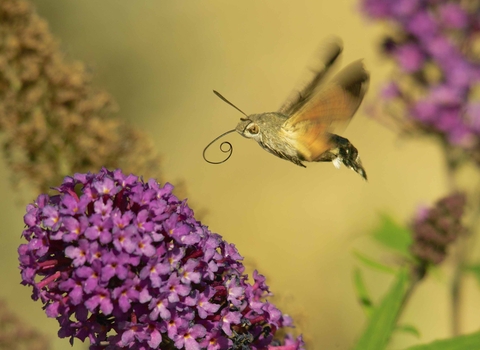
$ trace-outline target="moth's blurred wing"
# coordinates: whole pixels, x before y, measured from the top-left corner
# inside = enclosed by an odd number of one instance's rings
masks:
[[[293,114],[285,122],[282,128],[298,144],[298,148],[306,160],[315,160],[320,154],[329,149],[329,140],[328,133],[334,129],[338,130],[339,127],[345,127],[351,119],[362,101],[368,87],[369,75],[363,65],[361,59],[349,65],[340,72],[324,87],[317,92],[307,101],[303,105],[298,111]]]
[[[311,75],[312,75],[306,84],[299,90],[293,90],[285,102],[280,108],[278,112],[289,116],[298,111],[309,99],[316,88],[325,78],[341,53],[343,48],[341,40],[338,38],[332,38],[331,41],[326,44],[322,45],[319,51],[318,57],[310,69]]]

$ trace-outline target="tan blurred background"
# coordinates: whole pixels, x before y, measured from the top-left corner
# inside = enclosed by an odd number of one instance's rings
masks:
[[[47,19],[55,36],[61,39],[63,50],[72,58],[84,61],[93,72],[97,84],[113,94],[120,107],[120,117],[147,131],[164,157],[164,175],[173,183],[185,180],[190,200],[196,208],[208,210],[203,222],[237,246],[247,265],[264,273],[281,309],[294,316],[299,329],[309,342],[309,349],[348,349],[361,332],[365,319],[353,293],[352,272],[357,263],[352,256],[353,249],[366,251],[390,262],[388,254],[375,248],[366,235],[376,225],[379,211],[388,211],[401,221],[408,220],[418,204],[431,202],[446,192],[441,155],[435,144],[427,140],[402,140],[360,111],[344,134],[359,150],[369,177],[368,184],[349,169],[336,170],[331,164],[311,164],[304,169],[270,155],[253,142],[233,133],[228,139],[234,144],[234,156],[226,163],[218,166],[207,164],[201,157],[203,148],[217,135],[234,127],[241,115],[213,95],[215,88],[248,114],[276,110],[295,85],[319,44],[334,33],[344,40],[343,64],[363,56],[373,78],[366,102],[374,104],[377,87],[387,76],[388,68],[374,49],[382,29],[361,18],[356,0],[318,1],[255,0],[231,1],[144,1],[94,0],[72,1],[35,0],[38,12]],[[70,348],[67,339],[55,339],[57,321],[45,317],[39,305],[30,300],[30,290],[19,285],[16,250],[23,225],[22,217],[26,203],[14,204],[17,199],[7,180],[10,173],[2,166],[0,217],[3,225],[0,261],[2,268],[0,295],[27,320],[53,336],[55,350]],[[421,342],[449,335],[448,280],[448,268],[422,284],[406,310],[403,320],[418,327],[422,335]],[[480,297],[474,281],[468,279],[463,322],[463,331],[474,331],[479,322]],[[381,296],[390,281],[389,277],[366,271],[367,281],[374,296]],[[395,336],[391,349],[398,349],[419,341],[411,336]],[[86,348],[79,341],[73,349]]]

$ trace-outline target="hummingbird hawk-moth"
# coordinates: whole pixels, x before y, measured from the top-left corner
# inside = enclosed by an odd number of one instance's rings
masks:
[[[313,78],[300,91],[294,91],[277,112],[271,112],[247,115],[216,91],[216,95],[245,115],[234,129],[227,132],[214,139],[203,151],[203,156],[206,161],[213,164],[220,164],[229,159],[233,152],[233,146],[228,142],[223,142],[220,147],[222,152],[229,153],[226,159],[216,162],[208,160],[205,156],[205,152],[215,141],[229,133],[236,131],[242,136],[255,140],[265,150],[281,158],[303,167],[306,166],[301,162],[332,162],[337,169],[343,164],[358,173],[366,180],[367,176],[362,164],[356,148],[351,144],[349,140],[333,133],[348,124],[360,105],[368,88],[369,74],[365,69],[362,60],[355,61],[344,68],[331,79],[325,82],[329,72],[343,50],[340,42],[336,41],[329,44],[323,51],[323,57],[317,67],[313,71]]]

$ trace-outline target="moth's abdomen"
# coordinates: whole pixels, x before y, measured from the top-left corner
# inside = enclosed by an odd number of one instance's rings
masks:
[[[330,140],[332,147],[327,151],[322,154],[313,161],[322,162],[332,161],[337,169],[340,165],[342,163],[349,168],[353,170],[362,176],[366,181],[367,179],[366,171],[363,166],[357,150],[349,140],[335,134],[331,134]]]

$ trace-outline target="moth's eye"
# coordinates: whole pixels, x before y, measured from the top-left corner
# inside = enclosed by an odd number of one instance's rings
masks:
[[[248,132],[251,134],[258,134],[259,130],[259,129],[258,125],[257,125],[253,123],[251,124],[247,127]]]

